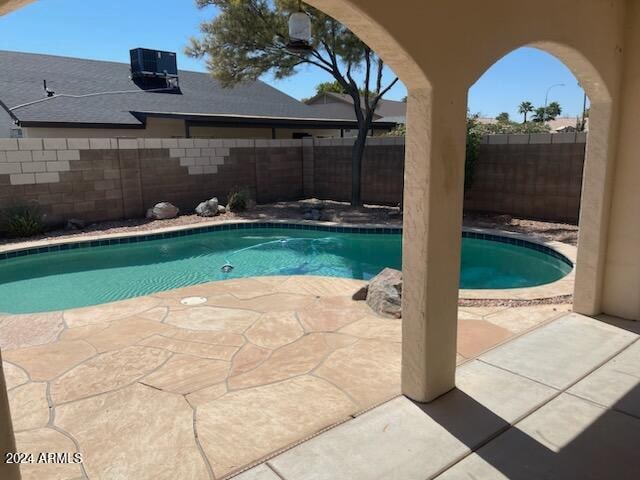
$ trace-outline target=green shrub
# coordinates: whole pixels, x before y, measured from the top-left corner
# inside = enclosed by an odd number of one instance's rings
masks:
[[[13,207],[6,210],[3,215],[2,227],[10,237],[29,237],[43,233],[44,227],[42,221],[42,217],[38,209],[32,206],[21,206],[19,207]]]
[[[246,210],[249,202],[250,196],[248,190],[244,189],[240,189],[240,190],[232,192],[228,195],[227,208],[232,212],[241,212]]]

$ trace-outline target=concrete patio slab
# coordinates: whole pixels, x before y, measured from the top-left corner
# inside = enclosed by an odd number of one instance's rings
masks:
[[[375,480],[379,479],[410,480],[427,478],[461,458],[469,452],[469,448],[405,397],[399,397],[279,456],[268,462],[279,475],[288,480],[334,480],[340,478],[355,480]]]
[[[459,367],[456,373],[456,389],[433,402],[423,406],[424,412],[447,423],[448,427],[464,434],[465,443],[473,447],[486,440],[488,428],[481,427],[489,421],[492,425],[495,416],[502,419],[504,424],[513,424],[558,394],[558,390],[482,362],[477,359]]]
[[[342,478],[360,480],[393,478],[410,480],[428,478],[459,459],[486,440],[506,429],[514,422],[557,394],[556,390],[519,376],[474,360],[460,367],[457,374],[457,389],[429,404],[415,404],[404,397],[399,397],[273,459],[268,463],[285,479],[311,479],[316,480]]]
[[[495,325],[485,320],[469,320],[459,319],[459,326],[463,328],[458,329],[457,342],[457,351],[467,358],[472,358],[487,350],[496,344],[496,340],[503,341],[511,337],[514,334],[510,331]]]
[[[636,341],[635,343],[594,372],[572,387],[567,391],[572,394],[599,404],[634,416],[640,418],[640,370],[640,342]]]
[[[617,328],[578,314],[569,314],[526,335],[522,336],[507,344],[490,351],[479,357],[482,361],[518,374],[556,388],[565,388],[622,350],[637,338],[636,334]]]
[[[637,456],[637,440],[640,436],[640,420],[615,411],[607,410],[592,403],[566,394],[562,394],[475,453],[466,458],[438,477],[437,480],[504,480],[508,479],[531,480],[605,479],[628,480],[637,479],[640,466]]]
[[[239,475],[233,477],[234,480],[281,480],[281,478],[277,475],[265,464],[261,464]]]

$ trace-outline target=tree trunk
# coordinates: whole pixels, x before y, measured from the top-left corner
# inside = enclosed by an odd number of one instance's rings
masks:
[[[363,204],[361,196],[361,189],[362,163],[366,142],[368,131],[367,125],[359,128],[358,134],[352,150],[352,184],[351,205],[355,207],[359,207]]]

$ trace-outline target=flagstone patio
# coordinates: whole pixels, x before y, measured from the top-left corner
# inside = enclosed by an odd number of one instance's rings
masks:
[[[0,317],[0,340],[18,451],[80,451],[83,455],[83,465],[22,465],[24,479],[123,478],[147,479],[170,478],[223,478],[320,433],[400,394],[401,320],[377,317],[364,302],[351,301],[351,295],[362,285],[362,281],[316,277],[268,277],[209,283],[119,302],[61,312]],[[508,309],[504,307],[462,308],[459,314],[458,363],[467,361],[508,340],[567,313],[568,305],[542,305]]]

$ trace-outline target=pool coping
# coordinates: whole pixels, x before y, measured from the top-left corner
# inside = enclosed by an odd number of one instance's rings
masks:
[[[238,230],[258,226],[258,228],[291,228],[305,230],[319,230],[333,232],[342,232],[384,234],[395,234],[402,233],[402,227],[383,224],[353,224],[304,220],[289,220],[236,219],[222,222],[163,227],[147,231],[119,232],[84,236],[80,239],[68,238],[39,240],[8,244],[0,246],[0,262],[6,259],[22,257],[27,255],[119,244],[138,243],[157,239],[182,237],[194,234],[218,231]],[[577,247],[557,241],[551,241],[532,235],[495,229],[472,227],[463,227],[462,231],[468,237],[508,243],[529,248],[537,246],[534,250],[542,251],[571,264],[571,271],[563,278],[548,284],[532,287],[504,289],[459,289],[459,298],[464,299],[493,300],[536,300],[572,294],[575,277],[575,266]]]

